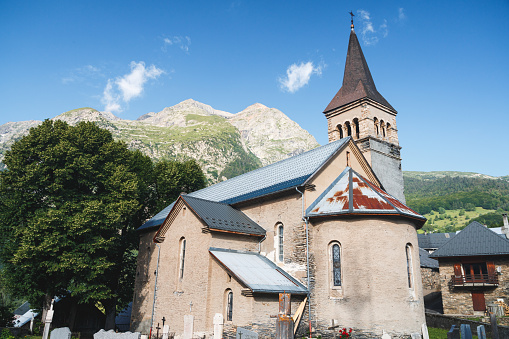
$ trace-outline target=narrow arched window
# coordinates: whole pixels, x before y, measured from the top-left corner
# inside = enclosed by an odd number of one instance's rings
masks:
[[[353,119],[354,129],[354,135],[355,139],[358,139],[360,136],[360,131],[359,122],[358,118],[354,118],[356,119]]]
[[[406,258],[407,270],[408,286],[409,288],[413,288],[413,271],[412,260],[412,256],[411,252],[412,248],[411,244],[407,244],[406,247]]]
[[[377,136],[379,133],[379,126],[378,119],[375,117],[373,121],[374,121],[374,131]]]
[[[179,267],[179,279],[181,280],[183,279],[185,262],[186,241],[186,239],[185,238],[181,238],[180,243]]]
[[[381,120],[380,123],[381,131],[383,139],[384,138],[386,137],[385,126],[385,124],[383,120]]]
[[[347,136],[351,136],[352,134],[352,130],[350,122],[346,121],[348,122],[345,122],[346,131]]]
[[[233,293],[231,290],[227,290],[226,297],[226,320],[228,321],[232,321],[233,315]]]
[[[343,128],[341,124],[338,124],[337,127],[337,129],[339,133],[339,138],[342,139],[343,137]]]
[[[341,249],[338,243],[334,243],[331,247],[331,251],[332,277],[332,282],[334,287],[340,286],[342,285],[341,276]]]
[[[279,223],[277,227],[278,241],[278,259],[281,263],[282,262],[284,261],[284,229],[283,224]]]

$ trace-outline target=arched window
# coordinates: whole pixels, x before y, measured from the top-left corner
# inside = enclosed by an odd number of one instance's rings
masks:
[[[276,224],[277,232],[277,249],[278,261],[283,263],[284,259],[284,227],[282,223],[278,223]]]
[[[179,279],[181,280],[183,279],[184,271],[185,258],[186,244],[186,240],[183,236],[180,240],[180,246],[179,265]]]
[[[413,273],[412,256],[411,251],[412,253],[412,245],[409,243],[408,243],[405,250],[406,252],[406,262],[407,268],[408,286],[409,288],[413,288]]]
[[[346,132],[347,136],[351,136],[352,135],[352,131],[351,127],[350,122],[346,121],[348,122],[345,122],[345,124]]]
[[[332,287],[338,287],[342,286],[341,260],[341,248],[339,243],[335,242],[330,245],[330,254],[331,272],[332,280],[331,278]]]
[[[339,138],[342,139],[343,137],[343,128],[341,124],[338,124],[337,127],[337,129],[339,133]]]
[[[378,120],[375,116],[374,121],[374,131],[376,135],[379,135],[379,125]]]
[[[354,130],[354,138],[357,139],[359,138],[360,134],[359,122],[358,118],[354,118],[353,120]]]
[[[225,293],[226,305],[226,320],[228,321],[232,321],[233,315],[233,292],[229,289],[227,289]]]
[[[385,128],[385,124],[383,120],[382,121],[381,119],[380,124],[382,135],[382,137],[385,138],[386,136]]]

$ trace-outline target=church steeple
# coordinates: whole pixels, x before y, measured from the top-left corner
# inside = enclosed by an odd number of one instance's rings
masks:
[[[392,111],[397,112],[377,90],[354,29],[352,24],[347,55],[342,86],[324,111],[325,113],[348,104],[364,98],[368,98],[377,102],[385,106]]]
[[[382,184],[385,190],[404,203],[405,199],[403,192],[403,181],[401,165],[400,149],[396,124],[396,118],[397,112],[377,90],[354,29],[353,24],[353,13],[349,12],[352,17],[351,29],[345,66],[342,86],[324,111],[328,124],[329,142],[348,136],[352,137]]]

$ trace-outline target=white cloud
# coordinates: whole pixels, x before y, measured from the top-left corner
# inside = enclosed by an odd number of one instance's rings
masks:
[[[380,37],[384,38],[388,36],[389,31],[388,29],[387,20],[384,19],[383,23],[376,30],[372,21],[370,13],[362,9],[357,11],[357,12],[361,19],[361,37],[364,44],[368,46],[376,44],[379,41]]]
[[[291,93],[295,92],[304,86],[308,84],[310,77],[314,74],[321,75],[322,71],[322,65],[315,67],[312,62],[303,63],[303,62],[298,65],[297,64],[293,64],[289,66],[286,72],[287,74],[285,78],[279,78],[280,85],[282,89]]]
[[[164,38],[163,40],[164,42],[163,51],[166,51],[166,47],[168,46],[172,46],[174,45],[178,47],[182,50],[187,53],[189,52],[189,47],[191,43],[191,40],[189,36],[175,36],[172,38]]]
[[[404,9],[405,8],[399,8],[398,11],[398,20],[401,21],[405,20],[406,19],[406,15]]]
[[[122,112],[121,100],[126,103],[135,98],[141,96],[145,85],[148,80],[158,78],[161,74],[165,73],[164,70],[160,69],[153,65],[147,68],[144,62],[135,63],[134,61],[130,63],[131,72],[121,77],[118,77],[114,80],[110,78],[103,92],[102,102],[105,106],[105,111],[116,112]]]

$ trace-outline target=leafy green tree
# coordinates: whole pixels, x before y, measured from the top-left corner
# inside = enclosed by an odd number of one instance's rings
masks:
[[[43,314],[53,296],[71,295],[82,303],[99,301],[105,306],[107,318],[105,329],[113,328],[116,305],[130,300],[122,300],[122,278],[126,275],[134,276],[134,272],[126,272],[126,267],[132,268],[134,259],[131,252],[136,249],[137,237],[134,231],[151,213],[154,205],[153,168],[151,160],[137,151],[129,151],[124,143],[113,140],[111,133],[98,127],[94,123],[83,122],[73,127],[64,122],[46,120],[39,126],[30,130],[29,134],[16,142],[6,154],[4,159],[7,169],[0,174],[0,230],[3,236],[0,245],[0,258],[9,288],[18,295],[26,297],[33,305],[42,305]]]
[[[440,207],[439,210],[439,214],[445,214],[446,212],[446,210],[442,207]]]
[[[465,210],[468,211],[475,211],[475,205],[472,203],[468,203],[466,204],[465,205]]]
[[[459,214],[459,216],[461,216],[465,215],[465,209],[460,209]]]
[[[179,197],[178,196],[182,193],[189,193],[200,189],[206,187],[206,179],[201,168],[194,159],[183,162],[164,160],[155,164],[155,182],[156,200],[155,211],[158,212],[166,207]]]

